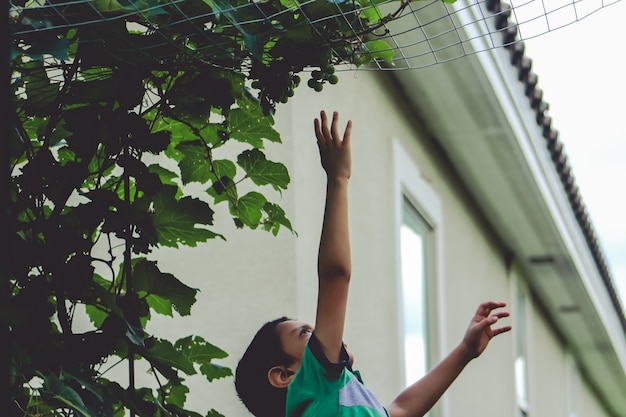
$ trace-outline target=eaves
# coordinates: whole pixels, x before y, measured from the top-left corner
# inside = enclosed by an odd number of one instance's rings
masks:
[[[412,108],[447,155],[493,229],[507,246],[524,270],[530,285],[578,361],[585,374],[609,411],[616,416],[626,416],[626,318],[598,239],[557,131],[548,113],[549,104],[544,101],[537,74],[532,71],[532,59],[525,55],[524,43],[517,39],[517,26],[510,21],[509,6],[496,0],[481,3],[481,13],[494,19],[485,19],[501,36],[499,47],[491,48],[487,45],[475,45],[476,54],[419,70],[399,71],[394,74]],[[481,43],[483,38],[467,33],[466,37]],[[461,26],[460,31],[472,29]]]

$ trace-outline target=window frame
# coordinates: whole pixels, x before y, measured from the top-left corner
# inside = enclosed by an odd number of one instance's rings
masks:
[[[432,186],[421,173],[417,163],[410,155],[398,139],[394,139],[393,144],[394,182],[395,188],[395,230],[397,278],[397,313],[398,320],[397,327],[399,352],[398,358],[402,384],[406,381],[404,354],[404,324],[402,303],[401,250],[401,242],[400,233],[403,222],[403,209],[405,200],[412,206],[427,225],[430,231],[425,241],[427,258],[425,264],[426,296],[428,300],[426,313],[426,322],[428,335],[427,346],[427,371],[445,355],[441,350],[446,345],[445,332],[437,330],[446,322],[445,300],[442,299],[443,289],[443,205],[438,195]],[[429,415],[436,416],[449,414],[445,411],[449,408],[448,399],[444,396]]]

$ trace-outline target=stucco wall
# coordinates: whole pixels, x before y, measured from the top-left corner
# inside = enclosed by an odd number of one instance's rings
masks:
[[[530,346],[529,351],[529,402],[537,415],[568,416],[568,385],[566,380],[568,374],[565,350],[553,329],[549,327],[537,309],[531,309],[532,321],[529,327]]]

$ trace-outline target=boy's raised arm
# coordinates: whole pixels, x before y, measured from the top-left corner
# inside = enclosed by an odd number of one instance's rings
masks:
[[[424,377],[404,390],[387,408],[390,417],[420,417],[430,410],[470,361],[481,355],[493,337],[511,330],[511,326],[504,326],[497,328],[491,328],[500,319],[509,316],[509,312],[498,310],[506,305],[505,303],[489,301],[481,304],[473,317],[462,341],[456,348]]]
[[[348,221],[348,183],[351,173],[351,155],[350,138],[352,123],[348,121],[343,135],[340,134],[338,113],[334,112],[331,123],[323,110],[319,119],[315,119],[314,126],[322,164],[327,177],[326,202],[318,255],[318,272],[319,284],[315,333],[328,359],[333,362],[338,362],[343,340],[343,335],[349,284],[351,273],[351,260]]]

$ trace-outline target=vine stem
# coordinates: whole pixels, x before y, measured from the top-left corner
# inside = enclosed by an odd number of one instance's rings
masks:
[[[129,221],[126,227],[124,239],[125,240],[123,278],[126,288],[126,294],[130,294],[133,290],[131,249],[132,225],[130,221]],[[129,381],[129,389],[134,395],[135,389],[135,361],[134,356],[135,350],[132,342],[129,341],[128,346]],[[123,175],[124,195],[124,199],[126,203],[130,203],[130,179],[126,169],[124,169]],[[128,145],[125,145],[123,149],[124,154],[128,154]],[[130,409],[130,417],[134,417],[135,415],[134,411]]]
[[[379,23],[370,27],[365,28],[360,31],[353,31],[353,33],[335,38],[329,39],[329,43],[331,46],[339,43],[343,43],[352,39],[358,39],[360,43],[363,36],[370,34],[383,27],[391,21],[397,18],[412,1],[413,0],[405,0],[400,2],[400,4],[395,11],[380,19]]]

